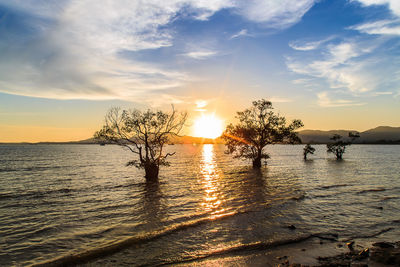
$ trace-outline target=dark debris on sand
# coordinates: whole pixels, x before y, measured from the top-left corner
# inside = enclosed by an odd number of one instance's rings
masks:
[[[317,266],[326,267],[343,266],[362,267],[366,266],[373,265],[373,263],[378,263],[385,266],[400,266],[400,241],[395,243],[387,242],[378,242],[373,244],[371,248],[367,248],[362,250],[357,250],[353,249],[353,246],[349,246],[350,251],[336,256],[330,257],[318,257],[319,265]],[[308,267],[305,265],[294,263],[290,263],[289,260],[285,260],[278,266],[285,267]]]

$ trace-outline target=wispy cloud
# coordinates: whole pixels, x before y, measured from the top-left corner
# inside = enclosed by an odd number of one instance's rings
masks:
[[[397,0],[351,0],[353,1],[357,1],[361,3],[366,6],[377,5],[387,5],[388,7],[395,15],[400,16],[400,2]]]
[[[248,36],[248,31],[247,29],[243,29],[241,30],[235,34],[234,34],[229,38],[232,39],[238,38],[244,36]]]
[[[356,106],[364,105],[366,101],[358,101],[359,97],[369,98],[379,96],[386,96],[393,95],[398,87],[398,69],[397,65],[400,59],[386,48],[391,38],[371,36],[365,36],[348,39],[343,39],[338,44],[339,37],[325,41],[317,42],[318,48],[312,53],[306,53],[307,49],[300,49],[300,52],[286,58],[287,68],[297,74],[306,76],[298,78],[292,82],[305,88],[311,86],[316,93],[318,99],[317,104],[322,107],[333,107]]]
[[[197,100],[195,102],[197,108],[204,108],[208,105],[208,101],[201,99]]]
[[[375,92],[374,95],[377,96],[392,95],[395,93],[391,92]]]
[[[281,29],[289,27],[294,24],[298,22],[303,16],[314,4],[317,0],[299,0],[295,1],[289,0],[264,0],[242,1],[237,0],[235,3],[238,8],[237,8],[236,12],[250,20],[256,22],[260,23],[267,27]]]
[[[338,107],[355,106],[359,106],[364,105],[367,103],[358,102],[350,100],[340,99],[332,99],[328,92],[321,92],[317,94],[318,100],[318,105],[322,107]]]
[[[195,59],[200,60],[206,59],[213,56],[217,55],[219,53],[216,51],[208,51],[202,50],[204,51],[194,51],[183,54],[184,56]]]
[[[293,84],[297,84],[304,85],[311,83],[313,79],[311,78],[299,78],[301,79],[296,79],[292,81]]]
[[[123,57],[121,51],[140,52],[173,46],[178,31],[170,25],[181,16],[186,19],[199,20],[207,20],[214,14],[223,9],[242,16],[250,22],[270,28],[283,29],[297,23],[312,6],[316,0],[300,0],[294,2],[290,0],[258,0],[247,2],[232,0],[199,1],[185,0],[163,1],[159,0],[137,1],[120,0],[99,2],[94,0],[71,1],[67,0],[51,0],[47,1],[21,0],[10,1],[0,0],[0,5],[24,16],[24,27],[36,30],[27,35],[22,32],[13,34],[13,38],[1,38],[0,43],[7,51],[0,52],[0,91],[20,95],[65,99],[83,98],[88,99],[135,99],[149,92],[181,87],[192,78],[190,74],[181,70],[176,70],[136,59]],[[216,55],[217,51],[209,49],[187,52],[177,51],[177,55],[184,54],[190,58],[200,60]],[[246,29],[242,29],[235,38],[248,34]]]
[[[382,20],[361,24],[354,26],[348,28],[351,29],[359,31],[363,33],[369,34],[384,35],[400,35],[400,19],[396,19],[392,20]]]
[[[208,104],[208,101],[203,99],[199,99],[195,101],[196,109],[195,107],[194,111],[204,112],[207,111],[207,108],[206,108]]]
[[[365,74],[364,71],[369,62],[362,57],[367,55],[375,49],[376,45],[353,41],[348,41],[337,44],[330,44],[325,47],[322,54],[323,55],[322,59],[313,59],[311,60],[302,58],[298,60],[290,57],[287,58],[287,65],[290,70],[297,73],[313,77],[326,79],[328,81],[331,88],[346,88],[353,92],[364,92],[373,90],[377,82],[373,79],[376,78]]]
[[[336,37],[332,36],[325,39],[317,41],[315,41],[309,42],[311,41],[298,40],[289,42],[289,46],[293,49],[296,50],[305,51],[314,50],[318,48],[323,44],[335,38]]]

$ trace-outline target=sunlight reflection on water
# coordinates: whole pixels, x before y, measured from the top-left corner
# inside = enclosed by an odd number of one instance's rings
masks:
[[[202,154],[202,158],[200,163],[200,167],[202,178],[203,179],[202,183],[204,190],[204,194],[203,201],[201,204],[204,208],[206,212],[211,212],[212,215],[218,214],[224,211],[224,209],[218,209],[222,202],[222,196],[219,191],[218,188],[220,180],[220,175],[217,169],[217,165],[215,157],[214,148],[213,144],[207,144],[203,145]]]

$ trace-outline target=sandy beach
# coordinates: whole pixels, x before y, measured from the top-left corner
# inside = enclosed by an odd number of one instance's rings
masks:
[[[371,241],[363,242],[362,240],[346,242],[323,240],[316,237],[297,244],[291,244],[285,245],[266,251],[254,251],[232,256],[227,256],[211,257],[198,261],[182,263],[177,265],[173,264],[168,266],[262,266],[299,266],[374,266],[378,267],[389,266],[400,266],[400,251],[399,242],[375,242]],[[353,244],[349,249],[348,243]]]

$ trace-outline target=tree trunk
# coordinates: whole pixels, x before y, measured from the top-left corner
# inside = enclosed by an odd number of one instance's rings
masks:
[[[342,160],[342,155],[344,154],[340,151],[336,151],[336,156],[337,160]]]
[[[257,169],[261,168],[262,164],[261,163],[261,157],[256,157],[258,158],[253,159],[253,168],[257,168]]]
[[[150,163],[145,165],[145,177],[147,181],[154,182],[158,181],[159,170],[159,166],[154,163]]]

